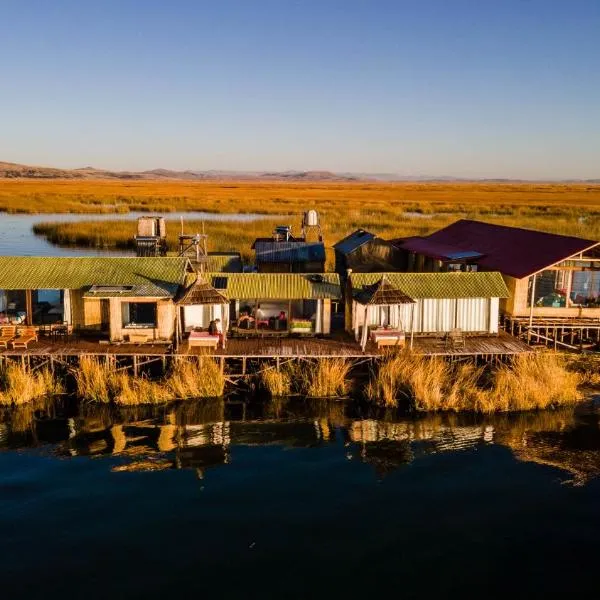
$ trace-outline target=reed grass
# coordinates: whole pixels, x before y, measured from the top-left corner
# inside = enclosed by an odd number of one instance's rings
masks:
[[[162,404],[175,400],[195,398],[216,398],[223,395],[226,378],[213,358],[198,357],[194,360],[177,359],[166,379],[154,381],[144,376],[135,377],[123,372],[117,373],[107,364],[93,357],[82,357],[79,366],[75,371],[78,396],[87,401],[101,403],[114,402],[121,405]]]
[[[328,251],[328,268],[333,265],[331,244],[360,226],[388,239],[416,235],[426,235],[460,218],[474,218],[498,224],[518,226],[600,240],[600,185],[580,184],[390,183],[260,183],[238,182],[219,183],[159,182],[49,182],[7,181],[0,190],[0,210],[24,210],[41,213],[50,211],[87,213],[112,211],[116,214],[137,210],[167,213],[173,210],[201,210],[216,213],[256,213],[264,215],[266,219],[238,224],[214,221],[204,223],[211,251],[241,251],[246,262],[251,260],[250,244],[255,238],[270,234],[274,225],[283,221],[292,225],[295,232],[300,230],[301,213],[309,207],[321,212],[321,224]],[[66,223],[40,223],[33,230],[55,244],[123,249],[133,249],[134,223],[117,219],[108,221],[86,221]],[[169,249],[176,251],[179,222],[170,222],[167,228]],[[202,231],[202,222],[192,221],[185,224],[188,231]]]
[[[542,409],[573,404],[581,400],[582,395],[578,388],[581,380],[578,374],[570,371],[566,368],[564,359],[559,354],[547,352],[518,355],[510,364],[500,366],[495,373],[493,385],[488,398],[490,413],[493,408],[506,411]]]
[[[307,362],[302,365],[298,365],[297,370],[295,374],[298,379],[298,384],[302,393],[309,397],[314,398],[341,397],[347,394],[349,385],[349,381],[348,377],[351,365],[350,362],[342,358],[320,358],[313,361]]]
[[[116,385],[119,380],[118,377],[108,363],[100,360],[94,357],[84,357],[80,358],[79,364],[74,372],[77,389],[77,395],[84,400],[92,402],[109,403],[118,391]]]
[[[35,371],[21,365],[12,364],[5,367],[0,373],[0,404],[9,405],[20,405],[27,404],[44,397],[56,395],[64,393],[64,388],[60,380],[55,377],[48,369],[39,369]]]
[[[225,376],[216,361],[210,357],[198,357],[193,361],[182,359],[177,359],[171,372],[167,378],[165,384],[173,399],[206,398],[217,398],[223,395],[225,387]]]
[[[535,353],[520,355],[508,364],[502,365],[488,373],[471,363],[451,364],[440,359],[416,356],[407,351],[388,356],[373,374],[365,392],[370,400],[388,407],[395,407],[403,397],[418,411],[471,411],[483,413],[533,410],[570,405],[580,400],[582,396],[578,389],[581,380],[579,375],[568,370],[560,356],[552,353]]]
[[[285,367],[279,370],[265,365],[259,373],[259,378],[261,386],[274,398],[279,398],[290,395],[292,391],[292,373],[289,369]]]

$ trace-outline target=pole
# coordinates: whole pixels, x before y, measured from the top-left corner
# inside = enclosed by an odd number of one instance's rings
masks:
[[[535,292],[536,280],[537,274],[534,274],[532,281],[530,299],[530,308],[529,323],[528,338],[528,342],[532,341],[531,340],[531,332],[533,324],[533,314],[534,304]]]

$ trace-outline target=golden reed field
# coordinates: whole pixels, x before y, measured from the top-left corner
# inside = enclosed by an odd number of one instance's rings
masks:
[[[313,207],[321,213],[325,242],[329,246],[359,226],[388,238],[426,234],[460,218],[474,218],[502,224],[507,224],[596,239],[600,239],[600,184],[490,183],[256,182],[205,182],[130,180],[6,180],[0,182],[0,210],[11,212],[30,212],[115,213],[116,222],[94,223],[85,222],[38,226],[35,231],[58,243],[122,248],[131,247],[133,231],[131,222],[118,221],[118,214],[133,211],[160,213],[197,210],[224,213],[262,213],[268,219],[241,225],[208,221],[205,225],[212,250],[239,250],[249,258],[249,245],[256,236],[269,234],[274,223],[290,223],[298,230],[302,211]],[[170,243],[174,249],[179,225],[168,228],[172,233]],[[187,222],[186,229],[190,232],[201,227],[200,223]]]

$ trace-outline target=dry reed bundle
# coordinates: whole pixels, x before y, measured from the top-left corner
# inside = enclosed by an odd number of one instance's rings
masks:
[[[173,369],[164,383],[174,399],[205,398],[217,398],[223,395],[225,387],[225,377],[216,361],[209,357],[199,357],[194,361],[180,359],[176,360]]]
[[[289,368],[285,368],[278,370],[272,367],[264,366],[259,375],[260,384],[269,392],[272,397],[279,398],[290,395],[292,390],[292,372]]]
[[[316,398],[337,397],[343,396],[347,394],[349,385],[348,376],[350,369],[350,363],[342,358],[319,358],[317,360],[305,363],[302,366],[298,366],[295,374],[298,378],[298,382],[301,392],[310,397]]]
[[[47,369],[41,369],[34,371],[21,365],[11,364],[4,368],[0,374],[0,404],[13,405],[19,405],[28,403],[46,396],[57,395],[64,392],[64,388],[61,382]]]
[[[84,357],[80,359],[78,367],[75,371],[75,377],[77,388],[77,393],[79,397],[87,401],[107,403],[111,401],[115,392],[115,388],[116,376],[114,372],[106,362],[101,362],[96,357]]]
[[[451,364],[439,359],[416,356],[406,352],[389,356],[383,360],[377,372],[373,373],[365,392],[369,399],[385,406],[397,406],[399,398],[406,396],[418,411],[471,411],[483,413],[533,410],[572,404],[582,399],[578,388],[580,377],[566,369],[563,361],[557,354],[545,353],[520,355],[509,364],[501,366],[491,372],[488,386],[483,385],[485,371],[470,363]]]

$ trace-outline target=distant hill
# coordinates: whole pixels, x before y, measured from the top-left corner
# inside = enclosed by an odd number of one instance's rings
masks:
[[[256,171],[212,170],[201,171],[191,170],[178,171],[160,168],[142,171],[114,171],[87,166],[82,168],[70,169],[26,165],[0,161],[0,179],[96,179],[141,180],[228,181],[296,181],[319,182],[345,182],[360,181],[383,182],[478,182],[501,183],[536,181],[542,181],[504,178],[462,178],[450,176],[441,176],[425,175],[409,176],[392,173],[338,173],[322,170],[296,171]],[[552,182],[574,182],[595,184],[600,183],[600,179],[557,179]]]
[[[348,174],[338,174],[327,171],[315,171],[255,172],[210,170],[206,171],[179,171],[160,168],[143,171],[114,171],[94,168],[89,166],[75,169],[63,169],[48,167],[24,165],[10,162],[0,162],[0,178],[49,179],[108,179],[131,180],[224,180],[281,180],[304,181],[348,181],[365,180],[365,177]]]

